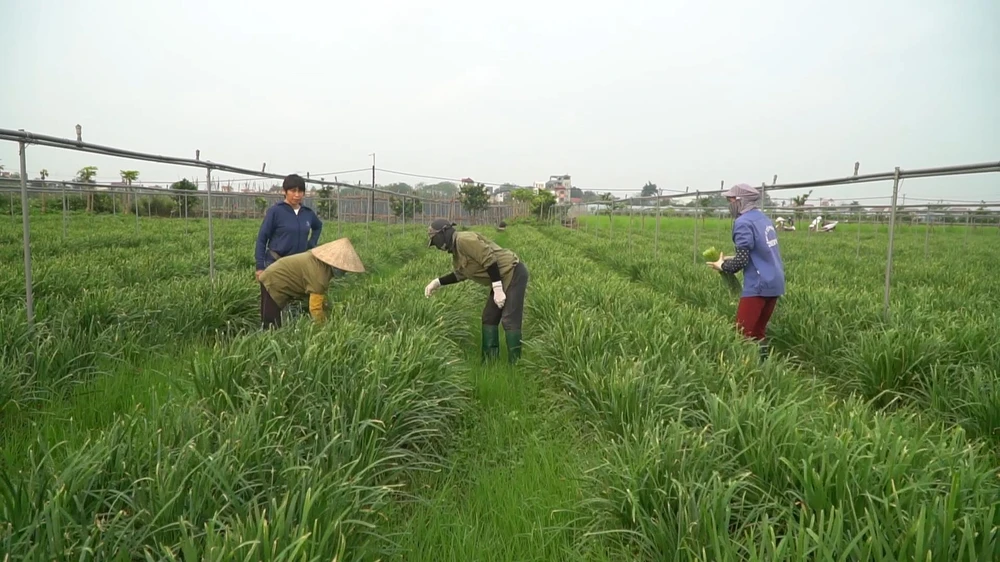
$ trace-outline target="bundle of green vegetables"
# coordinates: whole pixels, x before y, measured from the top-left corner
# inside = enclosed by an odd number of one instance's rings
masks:
[[[724,272],[720,272],[724,282],[731,292],[737,295],[742,292],[742,287],[739,280],[736,276],[737,275]],[[703,252],[703,256],[707,262],[714,262],[718,260],[721,254],[722,253],[713,246]]]

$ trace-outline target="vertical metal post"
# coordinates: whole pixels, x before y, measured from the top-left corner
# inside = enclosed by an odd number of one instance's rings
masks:
[[[207,207],[208,227],[209,249],[209,255],[210,277],[214,284],[215,278],[214,255],[214,236],[212,216],[212,202],[211,195],[212,191],[211,180],[211,169],[210,167],[206,169],[207,189]]]
[[[698,256],[698,220],[700,212],[700,191],[696,195],[696,204],[694,209],[695,215],[694,221],[695,221],[694,227],[693,248],[693,260],[696,265],[699,261]]]
[[[884,295],[883,310],[884,318],[888,321],[890,306],[890,286],[893,261],[894,240],[895,220],[898,197],[900,168],[897,166],[895,170],[889,222],[889,236],[885,276]]]
[[[374,203],[375,199],[376,177],[375,152],[371,154],[373,163],[372,168],[372,191],[370,197],[370,207],[369,212],[372,220],[374,220]]]
[[[654,244],[654,252],[657,257],[659,256],[658,245],[658,239],[661,216],[661,201],[659,196],[657,196],[656,221],[655,227]]]
[[[766,188],[764,188],[763,190],[762,188],[761,199],[761,204],[766,206]],[[776,186],[776,183],[778,175],[774,173],[772,181],[772,187]]]
[[[23,229],[23,244],[26,294],[26,311],[27,321],[29,332],[34,330],[34,318],[32,268],[30,241],[30,221],[27,185],[26,146],[25,141],[19,141],[21,192],[22,221]]]
[[[63,240],[64,242],[67,236],[68,208],[66,189],[65,184],[63,184],[62,189],[63,220]]]
[[[138,235],[140,231],[139,211],[138,206],[139,205],[138,198],[138,188],[132,188],[135,210],[135,216],[136,220],[135,224],[136,228],[136,234]]]
[[[342,229],[341,208],[341,186],[337,184],[337,214],[336,218],[337,222],[337,233],[338,240],[341,236]],[[337,182],[337,178],[335,176],[335,182]]]
[[[966,223],[965,235],[963,243],[963,251],[967,247],[968,239],[970,228],[970,222],[971,214],[967,214]]]
[[[392,233],[391,222],[395,217],[392,211],[391,206],[391,199],[387,196],[385,200],[387,213],[386,211],[387,222],[386,226],[387,238],[391,238]]]
[[[925,240],[925,260],[929,257],[929,241],[930,227],[931,227],[930,223],[931,217],[930,217],[929,208],[928,211],[925,215],[925,219],[927,223],[926,225]]]
[[[633,213],[634,201],[629,199],[629,211],[628,216],[629,222],[627,235],[629,252],[631,253],[633,248],[632,241],[632,231]]]
[[[858,216],[857,223],[858,221],[857,236],[857,249],[856,258],[858,259],[860,258],[861,238],[861,214],[858,210]]]

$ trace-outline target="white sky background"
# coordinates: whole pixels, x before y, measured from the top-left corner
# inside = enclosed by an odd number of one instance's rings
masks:
[[[199,148],[204,159],[280,173],[366,168],[376,151],[378,167],[419,174],[529,185],[555,174],[571,174],[575,186],[596,191],[638,189],[648,180],[665,189],[717,189],[721,180],[758,185],[778,173],[780,183],[850,175],[857,159],[863,173],[1000,160],[1000,2],[989,0],[790,1],[621,2],[514,0],[498,3],[434,0],[301,1],[221,0],[150,2],[122,0],[0,0],[0,16],[5,36],[0,58],[0,127],[73,138],[80,122],[85,141],[140,151],[189,157]],[[55,179],[69,178],[83,165],[98,165],[100,180],[118,180],[118,169],[139,169],[141,182],[203,177],[202,171],[29,146],[27,167],[32,178],[44,166]],[[907,199],[1000,200],[1000,173],[965,177],[905,181]],[[890,194],[891,183],[814,190],[813,198],[853,199]],[[0,164],[13,171],[18,168],[17,144],[0,141]],[[379,172],[378,183],[422,181]],[[370,172],[339,176],[340,181],[370,181]]]

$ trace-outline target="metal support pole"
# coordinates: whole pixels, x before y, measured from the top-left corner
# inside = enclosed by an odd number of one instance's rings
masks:
[[[654,252],[657,257],[659,256],[658,245],[658,239],[659,231],[661,216],[661,206],[660,199],[661,198],[657,197],[656,222],[655,226],[654,245]]]
[[[34,330],[34,320],[32,267],[30,243],[30,225],[29,206],[27,186],[26,145],[22,140],[19,145],[21,192],[21,198],[23,233],[23,244],[26,294],[26,313],[29,332]]]
[[[138,198],[138,188],[132,188],[135,210],[135,216],[136,220],[135,224],[136,228],[136,234],[138,235],[140,231],[139,211],[138,206],[139,205]]]
[[[214,252],[214,236],[212,216],[212,200],[211,195],[212,191],[211,182],[211,168],[206,168],[207,190],[207,207],[208,227],[209,249],[209,257],[210,277],[213,282],[215,281]]]
[[[894,237],[896,210],[898,198],[900,168],[897,166],[894,173],[894,179],[889,222],[889,236],[885,277],[883,312],[885,320],[889,320],[890,302],[890,286],[893,261]]]
[[[857,249],[856,258],[858,259],[860,258],[861,238],[861,215],[859,210],[858,212],[858,216],[857,220],[858,224],[857,233]]]
[[[694,209],[695,213],[694,235],[693,250],[693,260],[696,265],[699,261],[698,257],[698,220],[700,212],[700,193],[696,193],[696,204]]]
[[[369,213],[372,221],[374,218],[374,203],[375,199],[376,177],[375,152],[371,154],[373,163],[372,168],[372,191],[370,197],[370,206]]]
[[[926,225],[925,240],[925,260],[929,257],[929,238],[931,225],[930,223],[931,217],[930,217],[929,210],[925,215],[925,219],[927,223]]]
[[[629,202],[629,212],[628,217],[629,221],[627,235],[629,252],[631,253],[633,248],[632,241],[632,231],[633,213],[634,203],[631,199]]]
[[[337,185],[337,218],[336,216],[337,223],[337,233],[338,240],[341,236],[342,227],[341,212],[341,197],[340,199],[341,191],[341,186]],[[335,176],[335,182],[338,180]]]
[[[63,240],[64,242],[67,236],[68,208],[67,198],[65,184],[63,184],[62,189],[63,220]]]

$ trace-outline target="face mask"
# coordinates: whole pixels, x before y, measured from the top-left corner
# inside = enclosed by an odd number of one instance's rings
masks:
[[[738,200],[735,200],[728,203],[729,210],[732,218],[737,218],[739,215],[739,208],[740,204]]]
[[[448,251],[448,242],[452,231],[450,228],[446,228],[434,235],[431,240],[432,245],[442,251]]]
[[[346,272],[342,270],[335,267],[331,266],[332,274],[333,278],[341,278],[345,276]]]

